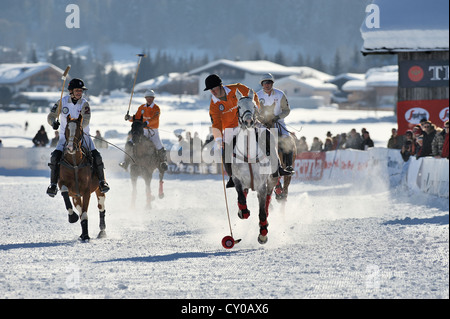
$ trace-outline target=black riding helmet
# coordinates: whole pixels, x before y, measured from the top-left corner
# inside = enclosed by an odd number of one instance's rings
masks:
[[[222,81],[220,77],[219,76],[215,74],[210,74],[205,80],[205,84],[206,88],[203,90],[206,91],[213,89],[215,87],[222,85]]]
[[[68,86],[68,90],[72,90],[78,88],[80,88],[84,90],[88,90],[85,86],[83,81],[81,79],[75,78],[70,81]]]

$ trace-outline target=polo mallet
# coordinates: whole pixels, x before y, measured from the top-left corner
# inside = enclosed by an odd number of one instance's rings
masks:
[[[146,57],[146,55],[144,54],[137,54],[136,56],[140,57],[139,58],[138,63],[134,80],[134,83],[132,88],[130,100],[126,116],[130,115],[129,114],[130,106],[131,106],[132,98],[134,93],[134,89],[136,82],[137,76],[139,69],[142,57]]]
[[[57,113],[57,120],[59,120],[59,116],[61,111],[62,101],[63,94],[64,92],[64,88],[67,76],[69,71],[71,67],[71,65],[68,65],[65,70],[62,76],[63,83],[61,92],[61,96],[59,102]]]
[[[240,239],[235,240],[233,236],[231,224],[229,211],[227,198],[225,182],[224,171],[223,157],[221,155],[221,165],[222,171],[223,185],[225,200],[227,213],[228,221],[230,232],[230,236],[225,236],[222,240],[222,245],[225,249],[229,249],[233,248],[235,244],[239,243],[242,240]]]

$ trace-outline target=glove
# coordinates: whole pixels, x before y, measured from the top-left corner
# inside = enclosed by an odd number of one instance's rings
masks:
[[[131,119],[131,116],[128,114],[126,114],[124,118],[126,122],[127,121]]]
[[[56,121],[53,121],[52,126],[54,130],[58,130],[59,126],[60,126],[60,122],[58,120],[54,120]]]

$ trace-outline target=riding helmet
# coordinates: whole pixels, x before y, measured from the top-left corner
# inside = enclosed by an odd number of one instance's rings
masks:
[[[75,78],[70,81],[68,86],[68,90],[72,90],[78,88],[80,88],[84,90],[88,90],[87,89],[84,84],[84,83],[81,79]]]
[[[203,90],[206,91],[213,89],[215,87],[222,85],[222,81],[220,77],[219,76],[215,74],[210,74],[205,80],[205,84],[206,88]]]

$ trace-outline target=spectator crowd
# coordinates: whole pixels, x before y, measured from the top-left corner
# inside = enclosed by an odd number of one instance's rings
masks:
[[[437,158],[445,158],[449,159],[449,121],[447,120],[442,128],[438,127],[426,119],[422,119],[420,124],[416,125],[412,130],[408,130],[404,135],[399,135],[396,128],[392,128],[392,134],[387,144],[387,148],[394,149],[399,149],[404,161],[408,161],[411,156],[418,158],[427,156],[431,156]],[[298,139],[295,133],[291,133],[296,141],[297,153],[308,152],[326,151],[342,149],[351,149],[366,150],[374,145],[369,132],[363,127],[360,134],[354,128],[348,133],[343,133],[333,136],[329,130],[323,143],[318,137],[314,137],[311,146],[309,147],[305,137],[303,136]]]

